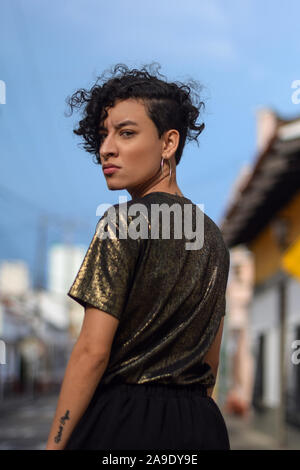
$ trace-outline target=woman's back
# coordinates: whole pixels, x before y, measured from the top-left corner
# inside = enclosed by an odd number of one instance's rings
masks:
[[[100,219],[94,236],[81,267],[68,295],[82,304],[88,303],[117,317],[120,321],[112,346],[108,365],[101,380],[101,384],[118,383],[202,384],[208,388],[214,385],[215,379],[210,366],[202,360],[216,336],[220,321],[225,312],[225,295],[229,266],[229,253],[218,226],[188,198],[162,192],[154,192],[124,204],[113,206],[117,211],[116,239],[100,237],[100,232],[104,233],[104,216]],[[136,218],[131,212],[136,204],[143,204],[142,218],[148,229],[147,238],[133,238],[128,235],[126,239],[118,239],[119,230],[122,220],[128,228]],[[186,237],[188,223],[196,237],[194,241]],[[158,206],[164,215],[157,220]],[[169,234],[163,231],[163,226],[171,228]],[[188,215],[188,209],[192,209],[192,219]],[[138,211],[142,208],[135,206]]]

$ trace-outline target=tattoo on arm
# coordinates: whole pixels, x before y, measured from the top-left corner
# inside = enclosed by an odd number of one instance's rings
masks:
[[[65,425],[66,420],[69,420],[70,418],[69,414],[69,410],[66,410],[66,411],[65,415],[60,418],[60,421],[61,425],[59,427],[58,433],[55,437],[54,440],[57,444],[58,443],[61,441],[61,437],[63,429],[63,425]]]

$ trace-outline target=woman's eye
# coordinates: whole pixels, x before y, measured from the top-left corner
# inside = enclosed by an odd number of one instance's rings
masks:
[[[122,132],[122,135],[125,134],[129,135],[128,134],[130,135],[135,134],[133,132],[129,131],[126,131]]]
[[[131,131],[123,131],[119,134],[124,135],[122,134],[127,134],[127,136],[133,135],[135,133]],[[102,141],[107,137],[107,134],[99,134],[99,138],[101,142]]]

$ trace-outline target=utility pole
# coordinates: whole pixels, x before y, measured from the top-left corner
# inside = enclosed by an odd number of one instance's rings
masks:
[[[70,306],[70,300],[67,296],[67,291],[71,285],[70,277],[70,273],[73,267],[73,256],[72,252],[73,250],[74,236],[74,232],[76,227],[76,223],[70,221],[70,222],[66,221],[64,224],[64,234],[63,238],[64,246],[64,275],[66,291],[65,298],[65,303],[67,315],[68,315],[69,327],[68,331],[70,336],[73,337],[72,324],[72,320]]]
[[[284,448],[287,444],[286,425],[286,370],[287,364],[285,364],[286,338],[286,321],[287,287],[286,276],[284,272],[282,272],[282,277],[279,282],[279,310],[280,332],[280,394],[279,423],[279,427],[278,440],[280,447]]]
[[[286,448],[287,444],[286,421],[286,385],[287,377],[286,372],[287,364],[285,364],[286,339],[287,323],[287,277],[284,271],[281,269],[278,290],[279,299],[278,306],[278,316],[280,332],[280,362],[279,366],[280,375],[279,373],[280,381],[280,398],[278,410],[278,443],[281,448]],[[288,219],[279,216],[273,223],[273,228],[277,243],[280,250],[280,256],[288,248],[288,242],[287,238],[289,227]]]
[[[46,277],[45,272],[46,274],[47,252],[47,242],[48,220],[48,216],[45,214],[40,214],[38,218],[37,244],[36,252],[35,279],[35,288],[38,290],[42,289],[46,287]]]

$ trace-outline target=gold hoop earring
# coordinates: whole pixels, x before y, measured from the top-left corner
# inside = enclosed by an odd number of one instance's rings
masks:
[[[163,163],[164,159],[162,156],[161,163],[161,172],[163,175]]]
[[[170,168],[169,177],[171,180],[172,171],[171,164],[170,160],[168,160],[169,166]]]

